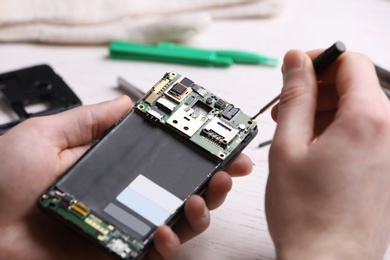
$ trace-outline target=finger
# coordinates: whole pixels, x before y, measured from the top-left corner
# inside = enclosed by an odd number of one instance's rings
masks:
[[[173,229],[179,238],[182,244],[187,241],[198,235],[207,229],[210,223],[210,218],[209,211],[203,198],[197,195],[192,195],[187,201],[185,205],[184,212],[184,216],[174,225]]]
[[[238,156],[225,170],[230,176],[235,177],[245,176],[251,173],[253,166],[252,160],[246,155],[247,154],[242,153],[238,155]]]
[[[374,65],[370,59],[366,56],[358,53],[350,52],[345,52],[336,59],[333,63],[317,76],[318,80],[329,83],[335,84],[337,79],[341,79],[352,75],[356,82],[360,80],[360,78],[364,78],[364,82],[371,84],[368,86],[379,86],[379,82],[376,74]],[[313,50],[306,53],[313,59],[319,55],[320,55],[323,50]],[[358,66],[362,73],[356,73],[354,66]],[[347,71],[342,72],[343,68],[347,68]],[[365,73],[363,67],[368,70]],[[372,79],[368,83],[366,79]]]
[[[154,238],[154,247],[150,249],[145,259],[155,260],[164,259],[174,259],[178,254],[180,250],[180,241],[177,235],[173,232],[171,228],[167,226],[162,226],[157,229]]]
[[[363,140],[372,140],[372,136],[381,136],[386,132],[387,122],[384,118],[390,118],[390,109],[388,100],[381,88],[373,64],[366,56],[352,53],[344,58],[343,62],[339,67],[338,76],[336,79],[336,84],[340,99],[337,112],[334,120],[334,124],[327,129],[324,134],[329,133],[330,136],[335,132],[344,134],[344,138],[353,138]],[[353,124],[348,122],[354,122]]]
[[[338,102],[339,97],[336,89],[333,85],[331,86],[323,86],[323,84],[319,83],[318,88],[316,111],[317,112],[322,112],[334,110],[337,108]],[[274,121],[277,122],[277,119],[279,103],[277,103],[272,107],[271,112],[271,116]]]
[[[314,118],[316,108],[317,88],[317,82],[311,59],[304,53],[297,51],[289,51],[284,58],[284,83],[278,108],[277,122],[278,122],[272,147],[280,145],[283,147],[293,147],[296,149],[302,145],[310,142],[313,136]]]
[[[379,81],[376,74],[374,65],[370,59],[366,56],[361,54],[350,52],[346,52],[339,57],[329,68],[319,75],[320,80],[334,85],[338,96],[337,111],[334,116],[335,127],[329,129],[344,129],[347,135],[351,136],[352,131],[357,131],[360,129],[355,126],[360,124],[359,121],[367,123],[368,119],[389,117],[389,111],[388,101],[380,86]],[[343,128],[339,128],[337,123],[350,122],[352,121],[356,124],[351,124],[343,125]],[[318,50],[309,53],[312,57],[318,54]],[[372,111],[376,111],[376,115],[373,117]],[[385,115],[380,115],[381,113],[385,113]]]
[[[60,161],[58,171],[56,172],[60,173],[64,172],[80,158],[91,146],[90,144],[85,144],[87,145],[82,145],[71,148],[70,149],[66,149],[60,152],[59,157]]]
[[[376,103],[380,100],[384,101],[388,103],[387,99],[380,87],[373,63],[367,56],[355,53],[349,53],[349,55],[344,55],[343,59],[338,68],[336,81],[335,82],[340,99],[339,106],[354,109],[365,109]]]
[[[199,196],[195,195],[190,197],[185,206],[185,217],[181,218],[174,226],[173,229],[178,235],[182,243],[183,243],[196,236],[205,230],[206,230],[209,225],[210,221],[208,206],[212,209],[214,209],[221,205],[225,199],[232,186],[232,181],[230,176],[241,176],[249,174],[251,171],[253,166],[252,162],[248,156],[244,154],[240,154],[226,170],[226,172],[221,171],[215,174],[211,179],[206,192],[204,193],[205,200]]]
[[[337,106],[337,112],[335,115],[335,120],[348,118],[358,124],[359,120],[366,120],[365,115],[372,110],[376,110],[378,115],[381,113],[389,113],[382,107],[382,103],[388,105],[388,101],[380,86],[372,61],[366,56],[358,53],[348,52],[339,57],[336,63],[327,70],[322,77],[326,80],[334,84],[339,98]],[[345,128],[346,130],[352,128],[357,129],[354,125],[350,125]],[[359,115],[358,119],[355,115]],[[344,121],[349,123],[349,120]],[[367,110],[369,107],[371,110]]]
[[[337,59],[320,73],[317,75],[317,79],[328,83],[334,83],[338,69],[343,60],[344,56],[346,56],[345,54],[341,54]],[[324,49],[315,49],[317,50],[313,50],[306,52],[312,60],[313,60],[322,53],[323,53]]]
[[[53,129],[53,131],[49,132],[48,137],[55,145],[61,149],[83,145],[101,136],[104,132],[121,118],[131,107],[131,101],[129,97],[125,96],[118,97],[120,98],[93,105],[82,106],[62,113],[57,115],[48,117],[45,121],[45,123],[49,129]]]
[[[217,208],[221,205],[222,205],[226,198],[229,191],[231,190],[232,186],[232,180],[229,174],[225,172],[221,171],[217,173],[211,178],[206,191],[203,195],[203,197],[209,210],[213,210]]]

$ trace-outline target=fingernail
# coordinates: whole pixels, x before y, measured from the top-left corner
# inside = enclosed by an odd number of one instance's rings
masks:
[[[112,100],[115,101],[119,101],[119,100],[128,102],[131,101],[130,97],[126,95],[123,95],[119,96]]]
[[[129,98],[125,95],[120,95],[122,96],[119,96],[113,99],[116,100],[125,99]]]
[[[210,214],[208,208],[206,207],[205,206],[202,218],[203,220],[208,221],[209,217],[210,217],[209,214]]]
[[[304,58],[303,54],[297,51],[293,51],[286,54],[286,55],[284,59],[283,68],[282,70],[284,74],[288,73],[288,71],[292,69],[296,69],[303,68],[304,66]]]

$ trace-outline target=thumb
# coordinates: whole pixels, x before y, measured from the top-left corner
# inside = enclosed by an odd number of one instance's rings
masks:
[[[299,147],[312,141],[316,106],[317,86],[317,80],[310,57],[305,53],[298,51],[290,51],[285,55],[283,67],[283,77],[284,83],[278,107],[277,126],[273,142],[273,145],[278,145],[278,143],[283,147]]]
[[[104,102],[98,104],[83,106],[61,113],[57,115],[51,116],[50,121],[46,119],[45,123],[50,125],[50,129],[52,129],[48,135],[53,144],[61,150],[86,144],[99,137],[110,127],[118,121],[131,107],[131,101],[129,97],[125,96],[122,96],[113,100]]]

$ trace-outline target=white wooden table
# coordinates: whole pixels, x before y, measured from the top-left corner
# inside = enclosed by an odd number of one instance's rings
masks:
[[[0,73],[29,66],[46,63],[52,66],[72,88],[85,104],[94,103],[113,98],[123,93],[117,88],[116,79],[120,75],[146,92],[166,71],[175,71],[187,76],[228,100],[250,114],[255,114],[263,105],[280,92],[282,81],[279,67],[271,68],[258,66],[238,65],[226,69],[195,67],[172,64],[140,62],[112,60],[108,58],[108,49],[104,46],[60,46],[25,44],[0,44]],[[238,49],[261,53],[282,59],[285,52],[291,49],[308,50],[318,48],[326,48],[338,40],[343,41],[349,50],[366,53],[377,64],[390,70],[390,0],[317,0],[289,0],[283,14],[276,18],[267,20],[221,21],[215,22],[211,29],[188,42],[189,45],[206,48],[217,48]],[[247,177],[235,179],[233,188],[224,205],[212,213],[212,222],[210,228],[203,234],[183,246],[179,259],[275,259],[272,241],[269,236],[264,211],[264,194],[268,171],[268,148],[257,148],[258,143],[272,138],[275,125],[268,113],[258,118],[259,130],[258,138],[244,151],[252,158],[255,165],[253,173]],[[390,259],[390,252],[384,258]]]

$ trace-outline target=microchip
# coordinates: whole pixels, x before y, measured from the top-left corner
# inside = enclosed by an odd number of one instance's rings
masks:
[[[239,108],[234,107],[234,105],[230,104],[225,108],[225,109],[222,114],[222,117],[229,120],[233,118],[240,110]]]
[[[166,90],[165,94],[171,98],[177,103],[179,103],[183,101],[192,91],[192,88],[185,86],[180,83],[175,83],[167,90]]]
[[[187,89],[187,88],[180,84],[176,84],[169,90],[169,94],[170,94],[177,97],[181,96]]]
[[[194,84],[194,82],[186,77],[183,79],[182,79],[180,83],[185,86],[190,87]]]

